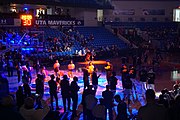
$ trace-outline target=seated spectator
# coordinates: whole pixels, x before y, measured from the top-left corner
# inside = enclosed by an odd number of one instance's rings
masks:
[[[42,120],[48,113],[50,109],[49,107],[43,99],[41,99],[42,109],[39,109],[35,110],[34,107],[34,102],[33,98],[29,97],[25,99],[24,104],[20,109],[20,113],[25,119],[26,120]]]

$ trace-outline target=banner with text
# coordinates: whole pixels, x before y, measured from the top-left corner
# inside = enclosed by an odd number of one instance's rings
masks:
[[[45,20],[37,19],[36,21],[35,19],[35,24],[39,26],[83,26],[84,25],[84,21],[82,20]]]

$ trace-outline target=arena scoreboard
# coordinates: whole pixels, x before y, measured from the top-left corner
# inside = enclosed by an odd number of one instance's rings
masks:
[[[29,14],[24,14],[20,16],[21,21],[21,25],[26,27],[31,26],[32,26],[33,20],[33,16]]]

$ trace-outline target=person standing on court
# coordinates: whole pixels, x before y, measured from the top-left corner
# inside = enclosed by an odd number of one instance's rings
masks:
[[[71,91],[70,90],[70,86],[67,75],[64,75],[63,77],[63,81],[62,79],[60,83],[61,88],[61,92],[63,103],[64,108],[64,112],[66,112],[66,99],[68,102],[68,110],[70,110],[70,101],[71,103],[70,97]]]
[[[117,79],[118,80],[116,77],[116,72],[112,72],[112,76],[110,78],[110,88],[113,93],[114,96],[116,92]]]
[[[89,85],[89,75],[88,70],[85,66],[85,68],[83,68],[83,77],[84,87],[84,91]]]
[[[95,67],[93,72],[92,75],[92,84],[96,93],[98,86],[98,79],[101,75],[100,73],[97,77],[97,68]]]
[[[77,116],[76,113],[77,106],[78,102],[78,92],[80,88],[77,83],[78,79],[75,75],[73,78],[73,82],[72,80],[70,87],[71,91],[71,96],[73,103],[73,116]]]
[[[54,110],[53,103],[53,96],[55,98],[56,102],[56,110],[59,110],[58,102],[57,89],[57,85],[55,81],[54,80],[55,77],[53,73],[50,77],[52,78],[48,81],[50,96],[51,106],[52,110]]]
[[[106,77],[108,85],[110,84],[110,78],[112,74],[113,68],[112,63],[111,65],[110,60],[106,60],[106,64],[104,68],[105,68],[106,72]]]
[[[112,114],[113,110],[112,112],[113,102],[113,98],[114,96],[112,91],[110,91],[110,86],[108,85],[106,85],[106,90],[102,92],[102,96],[104,99],[104,104],[106,109],[106,113],[105,114],[107,118],[107,108],[109,112],[109,120],[113,120],[113,112]]]

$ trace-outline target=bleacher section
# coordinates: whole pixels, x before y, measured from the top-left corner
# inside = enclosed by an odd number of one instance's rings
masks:
[[[106,26],[107,25],[111,25],[113,28],[113,26],[116,27],[120,26],[124,26],[128,27],[126,26],[133,27],[143,28],[146,27],[152,27],[156,28],[161,27],[176,27],[177,28],[178,27],[178,23],[172,22],[111,22],[105,21]]]
[[[92,41],[88,44],[91,44],[93,46],[107,46],[116,45],[120,48],[122,49],[127,47],[127,45],[125,43],[112,33],[110,31],[103,27],[76,27],[76,29],[81,33],[79,34],[83,34],[85,38],[86,37],[87,37],[91,34],[95,35],[94,36],[94,41]]]
[[[26,53],[31,53],[31,56],[38,58],[49,58],[47,57],[51,55],[54,56],[70,56],[74,54],[80,54],[76,52],[82,51],[83,53],[81,54],[84,54],[84,50],[86,47],[97,50],[99,48],[100,50],[103,46],[106,50],[106,46],[110,48],[114,45],[117,49],[118,48],[122,49],[127,48],[127,45],[121,40],[107,29],[103,27],[76,27],[74,31],[68,32],[71,28],[67,28],[67,30],[65,30],[65,32],[58,29],[47,27],[31,28],[27,30],[22,30],[22,28],[14,27],[9,27],[8,29],[15,33],[19,33],[20,37],[21,38],[23,34],[25,34],[30,35],[30,39],[33,35],[34,37],[34,32],[38,32],[37,35],[43,33],[40,38],[43,36],[44,40],[44,42],[43,47],[39,46],[38,52],[35,45],[34,47],[30,44],[26,46],[23,46],[22,50]],[[93,40],[88,40],[86,45],[84,47],[81,42],[86,41],[86,37],[88,39],[90,35],[91,35],[95,36]],[[64,49],[67,43],[70,49]],[[79,36],[81,40],[77,40],[75,36]],[[59,39],[59,43],[54,42],[55,39]],[[85,36],[82,39],[81,36]],[[39,30],[41,32],[39,33],[38,33]],[[23,43],[20,45],[24,45]],[[54,47],[56,46],[57,48]]]
[[[138,46],[141,45],[152,43],[153,40],[154,46],[163,48],[164,49],[163,47],[170,46],[167,44],[175,43],[175,46],[178,46],[178,24],[174,22],[105,22],[106,25],[111,25],[111,26],[113,29],[117,29],[118,33],[126,38],[130,41]],[[157,45],[160,44],[160,46]],[[153,46],[152,44],[151,46]]]

